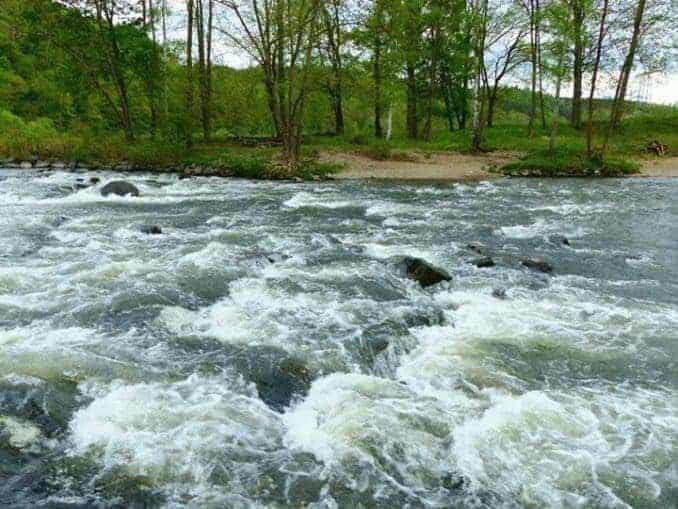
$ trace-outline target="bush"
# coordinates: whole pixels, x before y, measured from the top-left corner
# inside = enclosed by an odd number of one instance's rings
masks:
[[[574,154],[570,152],[559,152],[552,156],[547,153],[537,153],[529,156],[522,160],[502,166],[499,170],[503,175],[518,177],[616,177],[632,175],[639,172],[639,166],[636,162],[612,158],[601,159],[600,154],[595,155],[590,159],[581,154]]]

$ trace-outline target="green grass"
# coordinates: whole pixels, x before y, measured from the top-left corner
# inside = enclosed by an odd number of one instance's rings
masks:
[[[387,141],[364,134],[341,136],[307,136],[301,162],[293,167],[280,163],[278,148],[269,146],[244,146],[228,138],[217,138],[208,144],[197,141],[192,148],[186,149],[182,143],[140,136],[129,144],[119,132],[62,132],[48,119],[24,120],[4,110],[0,110],[0,156],[28,160],[37,154],[40,158],[108,165],[126,161],[131,167],[170,171],[195,166],[211,174],[236,176],[256,179],[305,178],[324,178],[336,171],[338,167],[319,162],[318,154],[323,151],[340,151],[360,154],[375,160],[390,161],[412,161],[414,151],[425,156],[441,151],[468,152],[470,130],[448,132],[442,125],[436,128],[431,141],[407,139],[402,133]],[[638,161],[656,156],[647,153],[646,146],[654,139],[668,146],[667,156],[678,156],[678,108],[645,105],[626,116],[621,127],[610,140],[608,155],[604,165],[585,159],[585,131],[573,129],[563,117],[558,130],[555,157],[548,154],[548,132],[538,127],[533,137],[528,136],[525,119],[517,115],[509,115],[495,126],[484,130],[483,148],[488,151],[500,151],[514,154],[518,160],[500,169],[506,175],[577,176],[606,175],[625,175],[638,170]],[[599,118],[594,124],[594,147],[602,145],[606,113],[601,110]]]
[[[637,163],[619,158],[606,158],[604,162],[599,158],[589,158],[579,152],[570,152],[560,150],[551,155],[548,151],[531,154],[521,160],[504,165],[498,171],[504,175],[516,177],[615,177],[626,176],[638,173],[640,168]]]

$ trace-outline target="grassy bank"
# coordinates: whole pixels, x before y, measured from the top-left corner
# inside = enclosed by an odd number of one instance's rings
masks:
[[[467,152],[470,132],[466,131],[439,132],[430,140],[410,140],[403,136],[397,136],[388,141],[364,135],[328,136],[307,136],[304,147],[304,157],[299,165],[292,168],[279,162],[279,149],[266,143],[260,145],[231,138],[217,137],[209,143],[202,143],[197,139],[190,149],[182,143],[145,137],[130,143],[118,132],[59,131],[48,118],[26,121],[5,111],[0,111],[0,157],[26,161],[36,158],[44,160],[76,161],[86,166],[131,168],[159,171],[176,171],[189,174],[232,176],[259,179],[302,178],[324,178],[337,170],[337,166],[320,162],[317,157],[320,152],[354,153],[377,161],[410,161],[416,156],[425,159],[435,152]],[[490,152],[507,152],[515,155],[515,160],[497,170],[506,175],[552,177],[577,176],[617,176],[628,175],[638,171],[638,161],[656,156],[647,152],[648,143],[657,140],[667,147],[666,156],[678,156],[678,116],[673,108],[660,107],[655,111],[627,117],[619,132],[611,139],[608,158],[603,162],[585,158],[585,134],[563,123],[559,129],[556,152],[552,155],[548,150],[548,131],[538,128],[534,137],[528,137],[525,123],[504,123],[484,130],[484,149]],[[605,125],[602,121],[594,124],[595,144],[600,146]]]

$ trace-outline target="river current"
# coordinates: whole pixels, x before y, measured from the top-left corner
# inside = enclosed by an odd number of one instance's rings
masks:
[[[287,507],[340,508],[451,507],[471,508],[524,507],[676,508],[678,501],[678,181],[665,179],[589,180],[506,180],[468,184],[429,184],[345,182],[286,184],[209,178],[181,179],[172,176],[96,174],[102,182],[87,187],[90,173],[34,173],[0,170],[0,507]],[[397,261],[409,254],[447,270],[453,280],[425,288],[402,276]],[[141,198],[101,197],[103,183],[122,177],[138,186]],[[468,243],[482,243],[497,263],[493,268],[475,268]],[[520,258],[543,255],[555,268],[549,276],[521,266]],[[142,234],[142,225],[160,225],[161,235]],[[553,239],[552,235],[566,235],[569,247]],[[492,294],[505,288],[504,299]]]

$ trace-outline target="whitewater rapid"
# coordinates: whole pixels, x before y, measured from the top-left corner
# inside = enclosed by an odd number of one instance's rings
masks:
[[[292,184],[206,178],[100,173],[101,183],[80,190],[75,184],[91,174],[0,171],[0,506],[5,507],[620,507],[671,508],[678,504],[678,185],[670,179],[588,180],[506,180],[473,184],[419,185],[352,182]],[[447,270],[453,280],[425,289],[400,274],[398,258],[416,256]],[[141,190],[141,198],[101,197],[99,187],[113,179],[127,179]],[[545,256],[555,268],[549,276],[520,265],[522,256]],[[496,267],[478,269],[468,243],[481,243],[494,259]],[[160,225],[161,235],[144,235],[142,225]],[[552,235],[566,235],[571,246],[552,241]],[[505,299],[492,296],[496,288],[505,288]]]

